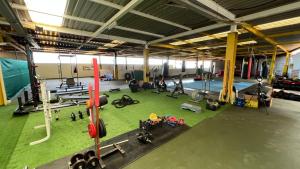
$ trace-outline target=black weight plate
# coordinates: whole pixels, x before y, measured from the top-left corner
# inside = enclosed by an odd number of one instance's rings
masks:
[[[86,112],[87,116],[90,116],[90,109],[88,108],[86,108]]]
[[[78,115],[80,119],[83,119],[83,113],[80,111],[78,111]]]
[[[87,162],[90,157],[95,157],[96,156],[95,151],[91,150],[90,150],[84,153],[84,158]]]
[[[72,167],[74,169],[86,169],[86,163],[83,159],[81,160],[80,160],[73,164]]]
[[[87,167],[89,169],[95,169],[99,167],[97,166],[101,166],[100,165],[99,161],[97,157],[91,157],[87,162],[86,168]]]
[[[99,138],[101,138],[105,137],[107,133],[105,124],[103,120],[101,119],[99,119]]]
[[[76,155],[72,156],[71,160],[70,158],[71,165],[75,164],[78,160],[80,160],[84,159],[84,155],[79,153],[80,154],[74,154]]]
[[[72,121],[76,121],[76,117],[75,113],[72,112],[71,115],[71,119]]]

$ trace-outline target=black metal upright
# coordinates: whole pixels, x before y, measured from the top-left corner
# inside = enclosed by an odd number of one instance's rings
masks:
[[[33,103],[34,107],[37,107],[39,102],[40,102],[39,95],[39,86],[38,81],[36,75],[35,65],[33,61],[33,57],[32,52],[30,48],[29,44],[26,44],[26,55],[28,64],[28,68],[30,80],[32,96]]]

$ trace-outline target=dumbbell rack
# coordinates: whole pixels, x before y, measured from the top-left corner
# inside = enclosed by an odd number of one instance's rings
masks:
[[[114,147],[114,148],[106,152],[101,154],[101,156],[100,161],[96,156],[96,155],[95,151],[89,150],[91,151],[88,151],[83,154],[80,153],[73,156],[68,164],[68,168],[71,169],[82,169],[89,168],[89,167],[93,162],[96,163],[95,158],[96,158],[99,163],[96,167],[100,166],[100,168],[105,168],[106,166],[102,159],[116,152],[120,152],[122,155],[126,153],[125,152],[121,147],[120,144],[130,141],[128,139],[115,143],[111,144],[101,147],[101,150],[112,147]]]

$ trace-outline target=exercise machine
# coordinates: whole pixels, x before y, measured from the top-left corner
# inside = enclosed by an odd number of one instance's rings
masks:
[[[153,91],[153,93],[161,94],[159,93],[164,92],[168,92],[166,83],[165,82],[164,78],[161,74],[159,77],[159,79],[154,78],[156,79],[155,80],[153,84],[154,84],[156,91]]]
[[[174,86],[175,87],[170,95],[167,95],[168,97],[175,98],[177,99],[179,95],[183,94],[187,94],[184,92],[184,89],[182,81],[182,75],[179,75],[179,82],[177,83],[174,78],[173,80],[172,78]]]
[[[139,85],[137,80],[133,79],[129,81],[129,87],[131,91],[131,92],[136,93],[134,92],[138,92],[139,88]]]
[[[181,105],[181,109],[189,110],[194,112],[197,113],[201,112],[201,107],[199,106],[193,105],[188,103],[184,103],[182,104]]]
[[[44,114],[45,124],[33,127],[35,128],[33,129],[46,128],[46,137],[36,141],[30,143],[30,145],[34,145],[39,144],[46,141],[50,138],[51,134],[51,110],[49,97],[49,93],[47,93],[46,86],[46,82],[42,81],[41,82],[41,92],[43,104],[43,108]]]
[[[78,68],[77,59],[76,55],[61,55],[61,53],[58,57],[59,61],[58,70],[59,78],[61,82],[58,88],[79,88],[77,87],[81,88],[82,86],[81,82],[79,82],[79,75]],[[61,58],[68,58],[70,59],[71,71],[71,76],[73,77],[65,78],[63,76],[62,63]],[[75,63],[72,63],[73,58],[75,58]],[[74,74],[76,74],[76,81],[75,83]]]

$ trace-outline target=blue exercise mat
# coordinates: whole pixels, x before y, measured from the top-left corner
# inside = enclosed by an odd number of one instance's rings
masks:
[[[204,82],[202,81],[184,80],[183,83],[184,88],[197,89],[202,90],[203,88]],[[223,86],[223,81],[219,80],[212,80],[210,83],[210,91],[216,92],[220,92]],[[242,90],[251,86],[256,83],[246,82],[234,82],[234,85],[238,91]],[[168,87],[173,88],[174,86],[173,82],[170,82],[166,84]],[[208,89],[208,87],[207,85],[206,89]],[[207,84],[208,86],[208,82]]]

